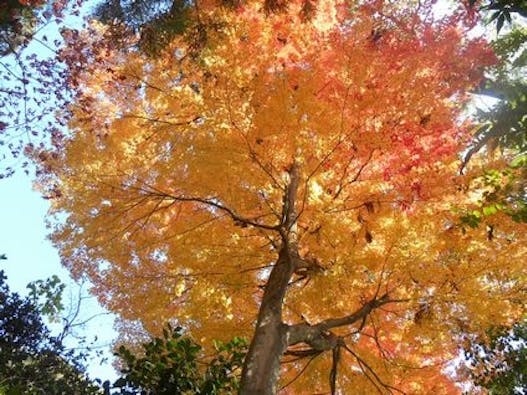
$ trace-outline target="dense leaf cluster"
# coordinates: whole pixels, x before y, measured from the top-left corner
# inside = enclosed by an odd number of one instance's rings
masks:
[[[527,82],[525,77],[527,68],[527,31],[524,23],[515,24],[510,16],[515,14],[520,18],[527,18],[527,1],[495,0],[480,2],[480,9],[487,14],[489,23],[495,23],[498,34],[507,20],[510,29],[494,41],[493,48],[500,61],[484,83],[479,93],[498,99],[497,104],[487,111],[480,110],[477,115],[480,125],[473,144],[469,149],[467,158],[477,151],[485,149],[491,154],[497,147],[510,162],[504,168],[487,170],[479,179],[486,190],[482,197],[481,208],[468,213],[461,218],[463,224],[475,228],[485,222],[488,241],[492,241],[495,233],[494,224],[488,221],[489,217],[500,211],[504,212],[517,222],[527,222]],[[523,393],[527,385],[527,322],[523,319],[512,326],[495,326],[488,331],[488,341],[473,341],[466,353],[466,357],[472,368],[472,379],[479,385],[485,388],[492,394],[499,395]],[[469,4],[474,5],[478,1],[471,0]]]
[[[0,56],[3,56],[11,52],[15,51],[18,46],[27,43],[36,25],[37,19],[36,12],[45,2],[45,0],[30,1],[14,0],[9,0],[0,2]]]
[[[189,317],[186,327],[199,323],[200,313],[210,327],[220,318],[225,333],[240,325],[233,318],[252,323],[259,308],[258,329],[273,318],[274,344],[292,346],[288,350],[270,347],[255,337],[253,349],[290,357],[304,357],[323,350],[333,353],[330,388],[413,389],[430,392],[451,387],[438,367],[451,356],[457,336],[518,317],[525,271],[517,258],[525,256],[522,231],[499,215],[504,212],[518,222],[525,222],[525,82],[506,79],[500,73],[483,87],[501,98],[499,106],[480,117],[482,125],[466,159],[485,145],[490,153],[495,145],[517,153],[507,168],[487,171],[471,187],[483,199],[461,194],[453,171],[462,140],[452,99],[478,83],[478,73],[487,60],[480,42],[470,46],[455,28],[462,20],[454,16],[440,24],[421,19],[421,10],[410,18],[405,6],[389,8],[380,1],[365,1],[360,12],[343,16],[338,6],[334,13],[321,11],[311,28],[294,20],[311,2],[292,2],[287,16],[287,1],[264,1],[263,10],[285,12],[260,19],[260,3],[232,16],[217,11],[221,1],[201,10],[197,1],[122,2],[114,0],[99,9],[102,20],[114,23],[116,41],[130,32],[140,32],[139,46],[160,57],[143,58],[137,51],[120,51],[108,44],[105,28],[95,25],[89,34],[69,31],[69,46],[62,54],[71,70],[80,70],[79,89],[69,126],[75,136],[66,145],[54,129],[55,153],[28,144],[23,152],[38,158],[43,177],[39,182],[50,191],[66,225],[54,237],[72,273],[89,273],[109,306],[124,316],[138,316],[151,332],[159,328],[159,317]],[[201,347],[172,328],[143,346],[143,356],[122,347],[118,353],[124,364],[123,378],[115,384],[125,394],[234,392],[244,353],[241,341],[216,346],[216,355],[205,369],[200,369]],[[525,1],[492,1],[481,3],[499,32],[513,13],[524,15]],[[504,71],[525,67],[525,34],[514,30],[502,43],[505,54],[516,54]],[[28,73],[23,57],[14,52],[20,73],[10,76],[16,87],[3,102],[27,101]],[[57,362],[66,357],[60,342],[55,339],[26,355],[26,346],[17,346],[24,369],[55,348]],[[25,105],[17,113],[1,112],[2,119],[18,119],[19,124],[0,123],[0,130],[42,121],[41,112]],[[467,207],[467,231],[457,234],[452,205]],[[305,382],[318,384],[329,359],[318,359]],[[309,367],[291,359],[294,369],[284,375],[288,386]],[[110,262],[110,269],[82,268],[88,262]],[[5,381],[7,390],[38,393],[38,388],[23,389]],[[483,217],[491,217],[486,233],[477,231]],[[181,311],[158,311],[175,300]],[[86,50],[99,31],[102,45]],[[17,157],[24,142],[9,147]],[[53,314],[54,301],[39,308]],[[285,326],[294,335],[281,339]],[[207,49],[193,59],[196,47]],[[338,23],[330,41],[326,33]],[[348,351],[340,361],[339,349]],[[499,234],[493,227],[502,220]]]
[[[234,393],[237,389],[241,368],[246,351],[246,341],[240,338],[235,338],[226,344],[219,342],[215,344],[215,353],[213,358],[205,361],[202,354],[202,347],[188,337],[183,336],[181,327],[173,328],[169,324],[163,331],[162,336],[153,338],[150,342],[144,343],[140,354],[134,353],[124,346],[119,347],[117,354],[123,366],[122,372],[123,376],[115,382],[114,388],[120,388],[122,395],[137,395],[206,394]],[[200,365],[203,364],[203,370]]]
[[[101,385],[101,380],[90,381],[84,373],[83,356],[69,351],[62,342],[62,338],[53,336],[43,321],[43,316],[57,317],[63,309],[61,297],[64,285],[57,276],[44,280],[38,280],[29,284],[29,296],[23,297],[9,289],[4,273],[0,270],[0,395],[58,394],[71,395],[119,394],[123,395],[206,394],[233,393],[237,390],[242,363],[246,352],[246,340],[235,338],[227,343],[215,342],[215,354],[208,358],[203,356],[202,347],[187,336],[183,335],[181,328],[172,328],[169,324],[163,331],[162,337],[156,337],[142,345],[142,352],[134,353],[122,345],[116,353],[122,367],[122,376],[112,385],[108,380]]]
[[[519,317],[523,267],[515,257],[524,256],[524,233],[498,210],[491,213],[501,228],[490,235],[477,228],[460,232],[454,208],[478,209],[479,198],[487,189],[469,184],[477,169],[464,178],[458,174],[458,157],[474,128],[458,122],[461,111],[457,99],[479,85],[482,69],[494,59],[485,43],[464,36],[465,13],[453,13],[440,22],[431,17],[435,2],[427,2],[418,10],[413,2],[360,2],[364,6],[351,10],[329,0],[309,24],[297,16],[303,2],[297,1],[281,14],[262,15],[260,2],[253,2],[232,13],[207,2],[193,11],[202,19],[226,26],[220,32],[207,27],[208,41],[197,57],[185,37],[178,36],[156,58],[122,47],[106,51],[108,27],[97,24],[69,41],[70,48],[85,50],[69,52],[77,88],[70,126],[72,135],[38,180],[43,189],[58,190],[53,203],[61,220],[52,236],[66,265],[75,276],[89,276],[100,299],[126,320],[137,320],[147,332],[156,333],[164,319],[176,319],[197,338],[218,338],[234,331],[249,336],[255,331],[241,381],[241,393],[275,393],[279,385],[324,391],[331,363],[330,389],[364,393],[400,390],[411,393],[454,392],[452,380],[443,374],[442,364],[457,354],[459,337]],[[178,383],[175,392],[193,391],[196,387],[195,357],[199,350],[190,342],[178,343],[165,336],[144,349],[144,358],[121,350],[130,367],[123,385],[150,392],[160,383]],[[167,355],[180,352],[181,356],[173,365]],[[280,361],[292,368],[280,371]],[[501,264],[513,261],[505,272]]]

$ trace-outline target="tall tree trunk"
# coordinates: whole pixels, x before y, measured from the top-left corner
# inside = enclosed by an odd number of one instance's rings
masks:
[[[295,270],[298,259],[298,248],[296,222],[298,218],[295,207],[299,180],[299,166],[295,161],[289,171],[289,182],[284,194],[280,232],[282,242],[277,261],[272,270],[266,285],[258,316],[254,335],[243,365],[240,395],[271,395],[276,393],[276,387],[280,371],[280,360],[288,346],[287,334],[289,327],[282,322],[282,309],[284,297],[290,280]]]
[[[390,299],[387,293],[379,296],[379,288],[374,297],[353,313],[340,317],[327,319],[313,325],[304,322],[292,325],[285,324],[282,320],[282,306],[289,282],[297,269],[312,267],[317,262],[308,262],[299,255],[298,246],[297,221],[298,217],[295,205],[299,183],[299,166],[295,162],[289,171],[290,180],[284,194],[281,223],[273,229],[279,230],[282,241],[276,263],[273,267],[266,285],[259,311],[254,335],[244,362],[241,380],[240,395],[272,395],[276,393],[280,370],[280,361],[289,346],[302,343],[310,347],[306,350],[310,354],[333,350],[334,364],[330,376],[330,383],[333,393],[335,389],[338,358],[343,340],[330,331],[333,328],[352,325],[364,321],[373,310],[385,304],[405,301]]]
[[[254,335],[243,366],[240,391],[240,395],[271,395],[276,393],[276,387],[280,370],[280,360],[287,347],[287,341],[286,337],[287,327],[282,321],[282,305],[288,282],[294,272],[292,262],[288,255],[286,248],[282,248],[277,262],[270,275],[259,312]]]

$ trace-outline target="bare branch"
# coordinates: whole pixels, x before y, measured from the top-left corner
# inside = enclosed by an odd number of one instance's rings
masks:
[[[174,202],[179,202],[200,203],[210,207],[212,207],[224,212],[237,224],[244,226],[251,226],[262,229],[278,231],[280,226],[279,224],[275,225],[269,225],[257,222],[259,219],[271,214],[268,214],[252,218],[247,218],[237,214],[234,210],[224,205],[216,198],[206,198],[186,196],[174,195],[156,188],[143,181],[142,183],[146,187],[130,187],[151,198],[163,201],[166,200],[171,200]]]
[[[315,355],[319,355],[324,350],[316,350],[312,348],[303,348],[305,349],[293,350],[288,350],[283,354],[285,355],[289,355],[301,358],[305,358],[306,357]]]
[[[272,265],[263,265],[261,266],[253,267],[240,270],[235,273],[244,273],[252,271],[257,271],[265,269],[271,268],[274,266]]]
[[[343,191],[345,187],[357,181],[361,175],[363,171],[370,162],[372,158],[375,151],[376,150],[371,150],[368,156],[364,162],[362,163],[352,179],[349,181],[345,183],[343,182],[346,175],[349,164],[347,165],[345,170],[342,175],[340,182],[339,180],[338,188],[337,192],[335,194],[334,199],[337,199],[341,192]]]
[[[126,74],[123,76],[127,77],[131,77],[134,78],[140,82],[140,83],[145,85],[145,87],[155,90],[164,94],[168,97],[175,98],[170,92],[164,89],[152,84],[145,79],[135,74]]]
[[[332,349],[332,365],[329,378],[330,382],[331,395],[336,395],[336,382],[337,378],[338,364],[340,360],[341,352],[341,348],[342,344],[339,344],[343,341],[341,340],[340,340],[336,347]]]
[[[376,382],[381,386],[385,388],[391,395],[395,392],[393,391],[406,395],[405,392],[393,386],[387,384],[383,382],[379,376],[369,365],[369,364],[350,348],[345,344],[343,344],[344,349],[348,351],[352,355],[353,355],[359,364],[361,369],[365,375],[381,394],[384,393],[380,389]],[[375,381],[370,377],[370,373],[375,380]]]
[[[277,187],[282,190],[286,189],[282,186],[281,184],[271,172],[258,158],[255,151],[252,148],[247,140],[248,139],[245,139],[249,150],[249,153],[250,157],[264,173],[268,175],[275,185]],[[272,164],[269,165],[272,167]]]
[[[295,207],[299,181],[299,166],[297,162],[292,164],[292,165],[289,171],[290,177],[290,181],[287,187],[285,192],[283,205],[282,212],[282,218],[281,223],[285,228],[286,231],[289,232],[297,220],[296,209]]]
[[[232,219],[236,223],[252,226],[256,228],[260,228],[270,230],[278,230],[279,226],[277,225],[268,225],[256,222],[257,218],[251,219],[243,217],[237,214],[230,208],[212,199],[205,199],[197,197],[190,197],[170,195],[168,193],[166,196],[176,201],[181,202],[190,202],[201,203],[218,209],[228,214]]]
[[[391,302],[387,295],[383,295],[380,299],[372,299],[355,312],[346,316],[338,318],[331,318],[309,327],[310,331],[314,330],[317,335],[332,328],[348,325],[351,325],[367,316],[372,311],[376,308]],[[294,338],[293,334],[297,328],[300,330],[305,329],[306,324],[300,324],[300,326],[296,325],[291,327],[292,335],[291,337]],[[295,344],[292,338],[291,344]],[[298,339],[298,341],[305,341],[302,339]]]
[[[246,134],[238,125],[235,121],[232,112],[232,107],[230,101],[227,104],[231,124],[234,128],[239,134],[245,143],[249,152],[249,156],[264,173],[271,179],[273,184],[280,190],[285,190],[285,186],[273,175],[272,170],[277,174],[279,174],[278,170],[274,167],[272,161],[268,162],[268,166],[265,166],[259,158],[256,152],[253,148]],[[250,125],[252,125],[252,120],[250,120]]]
[[[488,123],[481,126],[478,131],[472,143],[464,154],[462,158],[461,163],[459,170],[459,174],[464,174],[465,169],[472,157],[474,155],[480,151],[492,138],[496,137],[499,133],[493,126],[492,124]]]
[[[197,121],[201,118],[200,116],[196,116],[191,119],[182,121],[169,121],[158,118],[151,118],[147,116],[138,115],[134,114],[127,114],[122,116],[123,119],[127,118],[144,120],[149,122],[167,124],[167,125],[176,126],[187,126]]]
[[[314,359],[322,353],[320,352],[318,352],[318,353],[312,356],[306,364],[295,377],[279,389],[279,391],[281,391],[285,389],[287,387],[295,382],[305,371]]]

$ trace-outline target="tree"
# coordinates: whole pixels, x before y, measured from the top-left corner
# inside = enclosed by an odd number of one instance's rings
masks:
[[[520,394],[527,386],[527,328],[525,320],[522,320],[512,326],[512,328],[502,327],[493,327],[488,332],[488,341],[483,341],[481,338],[479,342],[473,342],[466,355],[468,360],[472,366],[472,376],[477,384],[489,390],[490,394],[497,395]]]
[[[202,4],[180,0],[139,0],[132,2],[117,0],[107,0],[99,3],[92,13],[92,17],[108,25],[113,41],[120,42],[122,38],[131,33],[140,37],[136,44],[146,54],[156,56],[176,37],[184,37],[195,50],[204,46],[207,39],[207,31],[217,23],[213,20],[202,19],[203,14],[199,12]],[[279,13],[288,8],[288,0],[261,0],[259,4],[261,9],[268,14]],[[214,7],[232,10],[244,3],[239,0],[222,0],[206,5],[206,7]],[[305,19],[310,19],[315,4],[309,0],[303,0],[300,8],[297,9],[298,15]]]
[[[367,1],[346,5],[328,0],[318,3],[310,22],[299,17],[301,2],[293,2],[281,13],[265,16],[257,3],[248,3],[231,12],[209,3],[198,4],[200,20],[209,20],[206,45],[196,52],[182,38],[175,38],[158,58],[147,58],[137,51],[105,51],[105,27],[95,23],[71,44],[83,48],[84,63],[72,54],[73,82],[79,86],[71,112],[71,134],[59,151],[36,153],[43,169],[39,182],[47,196],[52,197],[57,216],[52,237],[72,275],[89,277],[101,301],[125,321],[136,322],[147,332],[157,334],[165,321],[174,320],[206,345],[235,333],[251,339],[242,373],[240,394],[273,394],[279,387],[352,392],[455,393],[454,379],[442,370],[457,352],[467,334],[482,333],[488,326],[511,322],[523,313],[525,236],[524,227],[500,212],[492,214],[497,225],[492,231],[460,225],[459,213],[476,209],[486,187],[471,181],[480,162],[474,161],[468,175],[459,175],[459,154],[470,137],[472,126],[459,120],[466,92],[479,84],[484,66],[494,61],[485,43],[468,37],[464,10],[456,10],[438,20],[431,3]]]
[[[154,394],[158,395],[183,394],[209,394],[234,393],[238,386],[239,376],[246,349],[246,343],[243,339],[235,338],[226,344],[220,343],[215,343],[215,356],[204,362],[204,356],[200,354],[201,347],[190,338],[182,336],[182,328],[172,328],[169,324],[163,331],[163,335],[142,344],[142,355],[138,356],[125,346],[119,347],[117,354],[123,366],[122,370],[123,376],[116,381],[113,388],[121,388],[121,394]],[[203,372],[199,367],[200,362],[207,365]]]
[[[481,11],[488,16],[488,21],[496,24],[498,36],[493,43],[493,47],[500,61],[492,70],[478,93],[497,99],[498,103],[489,110],[478,112],[478,119],[481,124],[465,157],[467,163],[474,153],[482,149],[493,155],[497,149],[508,153],[509,164],[503,169],[488,169],[481,179],[488,189],[482,200],[480,209],[474,211],[463,219],[475,227],[484,221],[492,236],[493,223],[486,218],[499,210],[509,214],[514,221],[527,222],[526,186],[527,123],[527,103],[525,74],[527,63],[527,51],[525,47],[527,32],[522,24],[513,20],[527,17],[527,3],[523,1],[491,1],[481,4]],[[522,388],[526,388],[526,374],[525,345],[526,335],[525,318],[511,325],[491,327],[484,336],[470,337],[467,343],[466,359],[471,368],[471,376],[475,383],[489,390],[490,394],[506,394],[521,393]],[[506,32],[502,30],[505,21],[508,21]]]
[[[109,26],[115,41],[120,41],[122,37],[131,34],[141,35],[137,44],[146,54],[155,55],[160,51],[177,36],[186,34],[189,39],[199,30],[192,12],[196,4],[179,0],[164,0],[150,1],[144,0],[132,2],[123,2],[119,0],[112,0],[101,2],[93,12],[92,16]],[[200,35],[196,34],[197,40]]]
[[[512,15],[518,15],[522,17],[527,17],[527,2],[524,0],[485,0],[481,1],[477,0],[469,0],[469,4],[472,8],[478,5],[480,11],[487,12],[491,14],[489,21],[491,22],[496,21],[496,27],[498,34],[506,21],[511,23],[512,19]]]
[[[19,168],[29,173],[29,163],[24,155],[31,154],[34,148],[55,144],[63,129],[60,117],[57,117],[57,108],[65,107],[68,100],[67,74],[60,60],[60,49],[62,41],[58,32],[63,17],[66,11],[71,18],[79,12],[78,8],[83,1],[57,0],[8,0],[0,2],[0,78],[2,82],[0,91],[0,179],[11,175]]]
[[[65,347],[63,341],[76,322],[67,321],[59,336],[53,336],[43,321],[44,316],[57,321],[64,309],[62,295],[65,286],[55,275],[48,279],[35,281],[29,284],[30,294],[25,298],[9,290],[5,275],[0,270],[0,395],[40,394],[102,394],[101,380],[91,381],[86,377],[82,363],[92,356],[72,352]],[[142,344],[142,350],[138,353],[122,345],[117,351],[122,375],[112,386],[107,380],[103,385],[105,393],[129,395],[146,393],[153,394],[198,393],[208,394],[232,393],[238,386],[241,367],[246,350],[246,341],[236,337],[227,343],[215,342],[215,355],[211,357],[204,356],[199,345],[190,338],[183,336],[181,328],[172,328],[169,324],[163,331],[163,335]]]
[[[515,12],[524,17],[527,9],[524,3],[523,14],[520,8],[520,2],[494,2],[484,7],[484,10],[494,10],[490,21],[498,18],[497,31],[502,27],[504,18],[509,21],[510,29],[507,33],[500,35],[493,43],[493,47],[500,60],[476,92],[499,101],[489,110],[479,110],[477,118],[480,125],[465,155],[464,163],[468,163],[474,153],[484,151],[492,155],[498,148],[506,153],[510,164],[504,169],[493,169],[482,177],[488,188],[486,196],[483,200],[481,209],[471,215],[471,223],[476,226],[487,214],[498,210],[503,211],[517,221],[527,221],[526,182],[526,174],[527,135],[526,131],[527,109],[526,82],[525,75],[527,63],[527,50],[526,46],[527,30],[520,24],[513,24],[509,12]],[[516,3],[512,9],[510,3]],[[503,15],[509,15],[506,19]]]
[[[42,320],[41,311],[33,298],[29,297],[24,298],[9,289],[4,272],[0,270],[0,393],[7,395],[30,394],[100,394],[98,386],[85,377],[84,371],[78,356],[67,350],[59,339],[52,336]],[[54,301],[50,300],[46,307],[52,306]]]
[[[498,146],[507,149],[511,149],[520,154],[524,154],[527,149],[525,139],[525,115],[527,111],[525,94],[525,69],[527,65],[527,51],[525,47],[527,32],[522,22],[513,21],[511,14],[517,14],[517,19],[523,20],[527,15],[527,4],[523,1],[492,1],[481,4],[480,11],[485,15],[490,14],[489,23],[497,19],[496,28],[498,35],[506,19],[510,28],[507,33],[500,35],[493,43],[493,49],[499,58],[499,62],[492,69],[490,74],[482,84],[476,93],[501,100],[495,107],[487,111],[479,111],[479,118],[481,125],[475,136],[476,137],[466,156],[467,162],[472,154],[482,149],[486,144],[491,150]],[[470,1],[471,6],[475,5],[476,1]]]
[[[34,31],[37,18],[36,13],[40,7],[44,5],[45,1],[27,1],[11,0],[0,3],[0,57],[15,51],[21,45],[25,45]]]

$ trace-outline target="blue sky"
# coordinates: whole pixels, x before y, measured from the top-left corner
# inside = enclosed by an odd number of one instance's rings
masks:
[[[0,181],[1,204],[0,215],[2,225],[0,229],[0,250],[7,255],[8,260],[1,262],[1,267],[8,276],[10,287],[14,290],[24,292],[25,286],[28,282],[55,274],[67,279],[69,274],[60,266],[58,255],[46,238],[46,233],[44,218],[48,208],[48,202],[40,197],[36,192],[32,191],[30,178],[20,171],[14,176]]]

